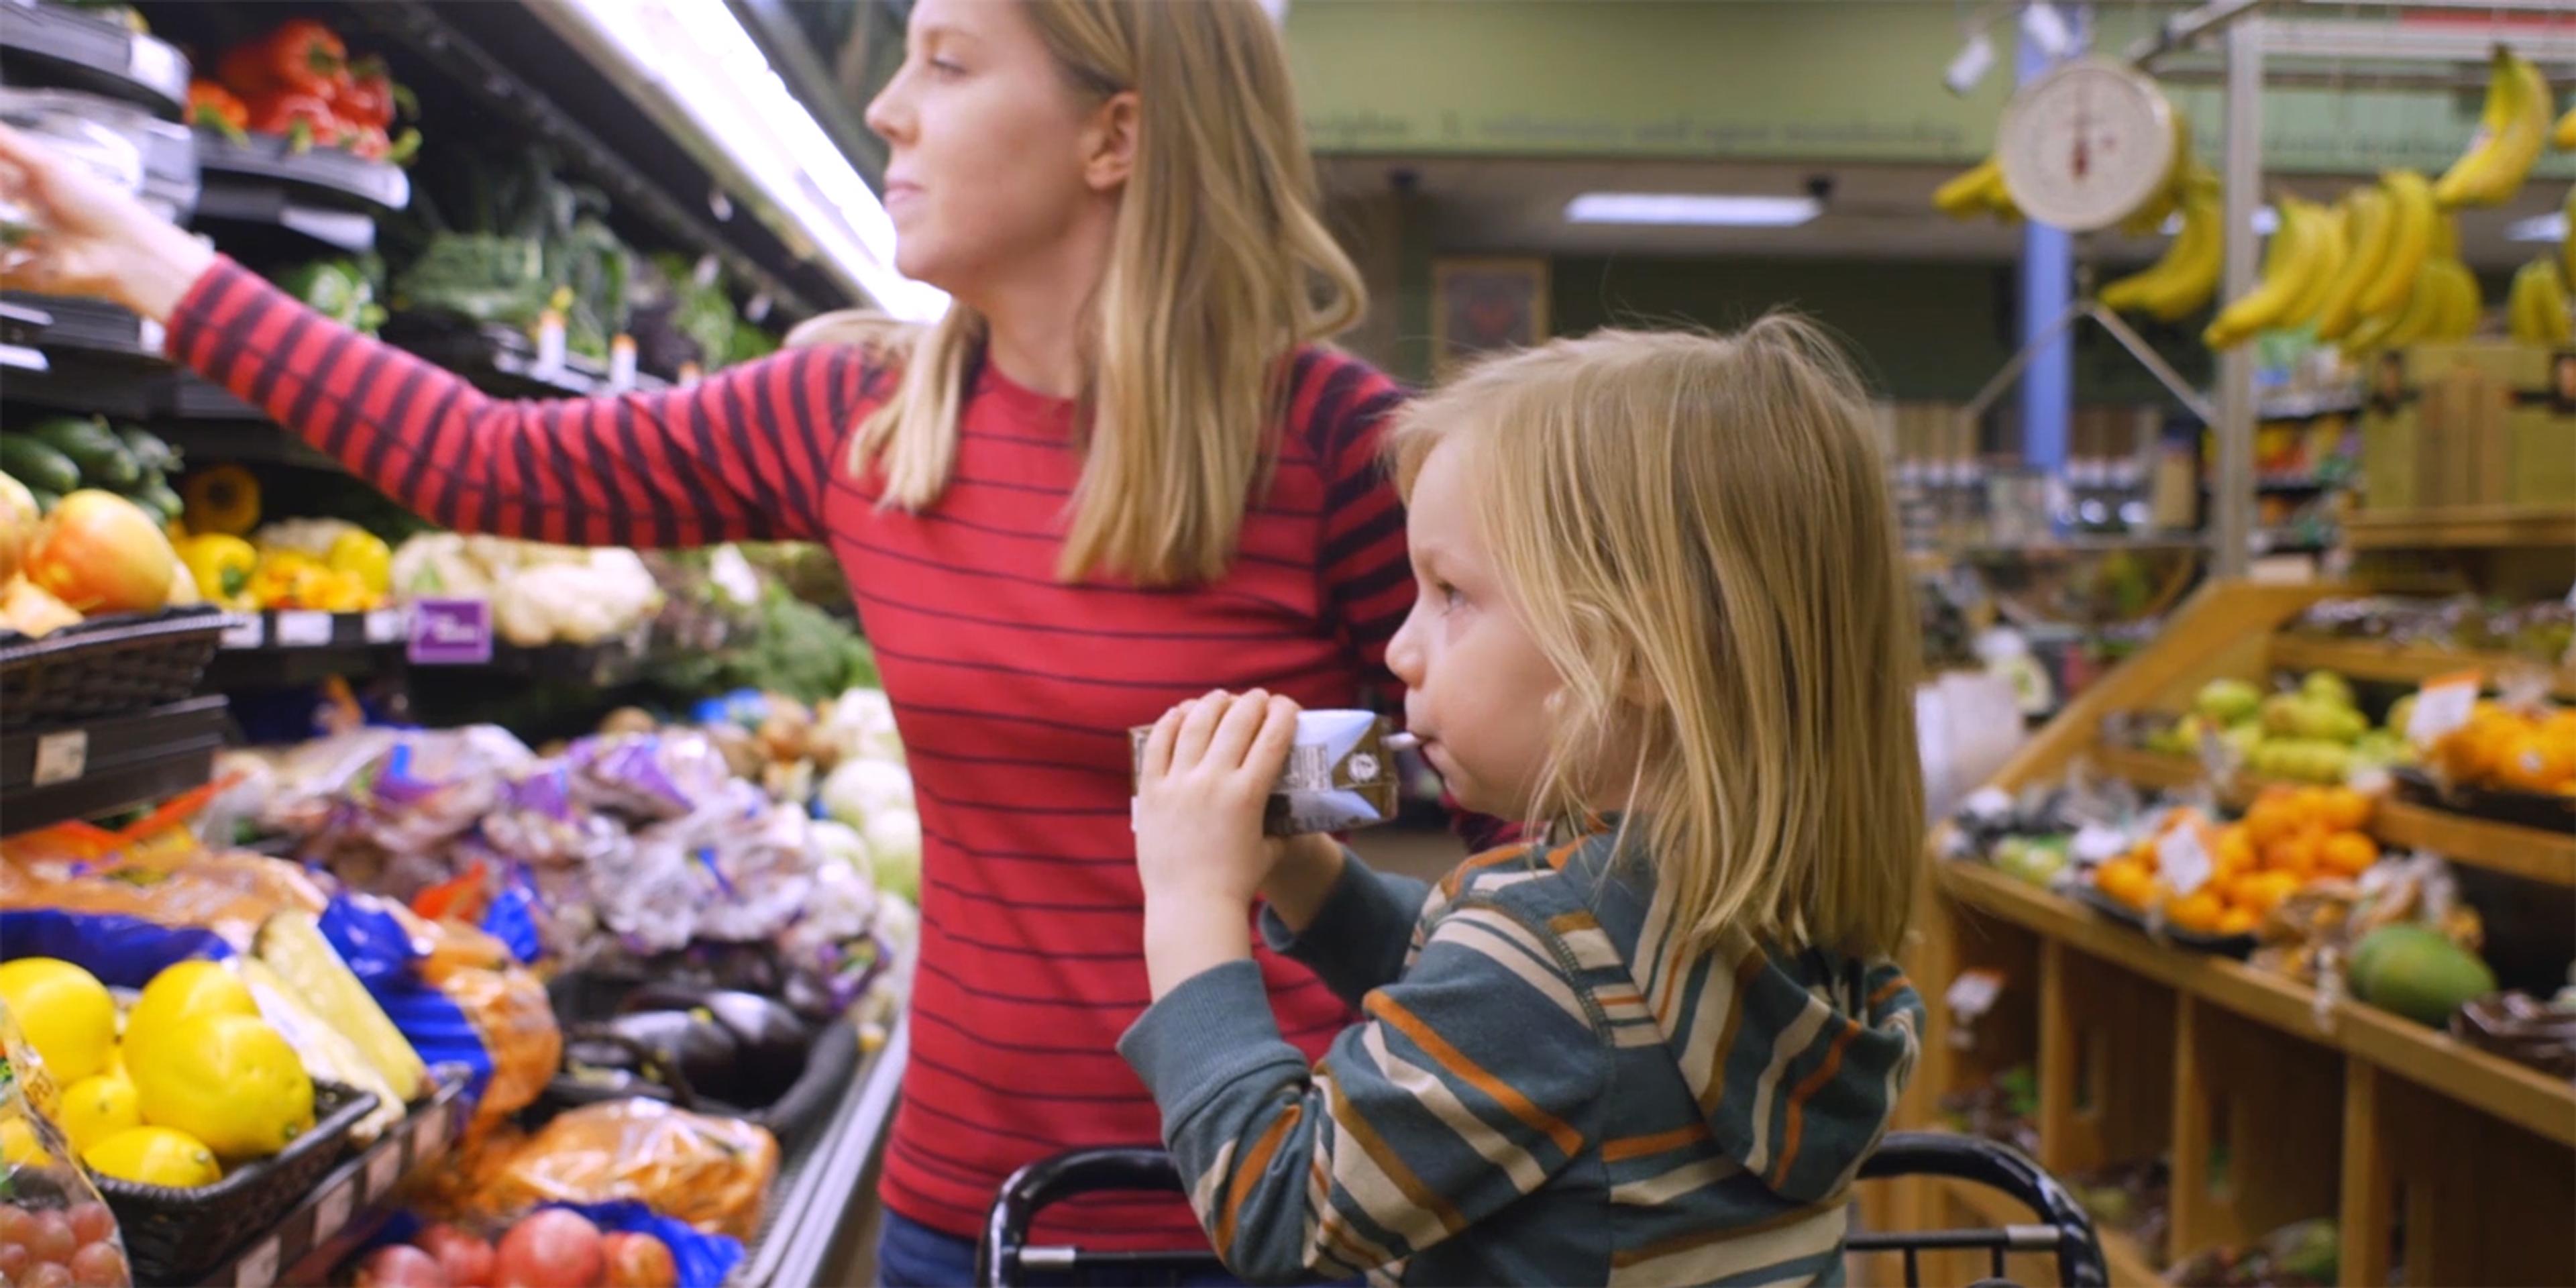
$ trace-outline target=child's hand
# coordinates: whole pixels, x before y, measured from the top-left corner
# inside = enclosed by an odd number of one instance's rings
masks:
[[[1275,852],[1260,829],[1266,801],[1285,766],[1294,735],[1298,707],[1292,700],[1256,690],[1238,697],[1216,692],[1172,708],[1155,726],[1145,748],[1136,812],[1138,868],[1148,902],[1184,900],[1201,904],[1249,906],[1269,872]]]

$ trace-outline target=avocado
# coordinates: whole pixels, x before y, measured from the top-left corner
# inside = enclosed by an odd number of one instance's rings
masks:
[[[2367,1003],[2401,1014],[2429,1026],[2442,1027],[2461,1005],[2498,987],[2494,974],[2483,961],[2427,926],[2395,925],[2373,931],[2355,948],[2349,973],[2355,994]]]

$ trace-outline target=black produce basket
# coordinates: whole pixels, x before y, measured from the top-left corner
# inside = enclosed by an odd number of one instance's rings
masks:
[[[2257,935],[2210,935],[2183,929],[2166,922],[2155,934],[2158,938],[2188,950],[2240,960],[2248,958],[2261,943]],[[2148,922],[2143,914],[2089,884],[2079,883],[2074,887],[2079,900],[2107,916],[2144,933]]]
[[[112,615],[86,620],[32,639],[12,631],[0,631],[0,710],[10,726],[59,723],[139,710],[192,696],[233,618],[219,607],[200,605],[167,609],[153,615]]]
[[[804,1069],[778,1099],[763,1107],[738,1106],[676,1088],[643,1084],[627,1087],[600,1085],[560,1071],[523,1118],[531,1125],[572,1108],[603,1100],[642,1096],[661,1099],[683,1109],[742,1119],[769,1130],[783,1150],[791,1150],[818,1131],[848,1088],[862,1060],[857,1025],[844,1015],[816,1026]],[[550,998],[570,1040],[578,1037],[581,1029],[615,1015],[627,994],[648,981],[628,976],[575,971],[563,973],[548,983]]]
[[[247,1234],[272,1228],[297,1206],[345,1154],[354,1125],[374,1109],[378,1097],[337,1083],[315,1082],[316,1125],[271,1158],[239,1165],[214,1185],[185,1189],[138,1184],[100,1175],[96,1182],[118,1221],[136,1284],[193,1283],[222,1261],[224,1254]]]
[[[2402,767],[2393,773],[2400,797],[2413,804],[2463,814],[2483,820],[2561,833],[2576,833],[2576,797],[2556,794],[2455,784],[2445,790],[2430,774],[2417,767]]]

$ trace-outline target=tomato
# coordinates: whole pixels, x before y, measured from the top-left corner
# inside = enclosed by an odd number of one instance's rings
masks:
[[[408,1245],[388,1245],[369,1255],[361,1264],[355,1279],[357,1288],[452,1288],[438,1261],[426,1252]]]
[[[67,1265],[80,1244],[67,1217],[58,1212],[46,1212],[36,1216],[34,1230],[26,1243],[35,1262]]]
[[[652,1235],[640,1233],[614,1233],[604,1236],[603,1249],[607,1265],[606,1288],[677,1288],[678,1270],[672,1253],[665,1243]]]
[[[13,1282],[22,1276],[34,1262],[27,1247],[19,1243],[0,1243],[0,1279],[6,1279]]]
[[[69,1208],[68,1216],[72,1230],[79,1241],[85,1244],[102,1243],[115,1233],[117,1228],[113,1214],[103,1203],[85,1202]]]
[[[76,1288],[73,1274],[64,1264],[47,1262],[36,1264],[16,1281],[20,1288]]]
[[[76,1284],[83,1288],[123,1288],[130,1283],[126,1261],[113,1243],[94,1242],[85,1245],[73,1256],[68,1267]]]
[[[83,614],[156,611],[166,605],[177,558],[159,523],[130,500],[104,491],[85,489],[65,496],[41,527],[24,563],[28,580]]]
[[[565,1209],[547,1209],[526,1217],[503,1236],[496,1251],[495,1267],[497,1288],[591,1288],[602,1278],[604,1262],[599,1231],[589,1220]]]
[[[430,1254],[444,1268],[451,1288],[489,1288],[494,1276],[495,1251],[491,1243],[456,1226],[440,1223],[425,1228],[413,1240],[414,1244]]]

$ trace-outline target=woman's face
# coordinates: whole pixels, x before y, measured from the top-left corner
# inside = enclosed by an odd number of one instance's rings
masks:
[[[897,235],[897,270],[972,301],[1017,266],[1045,258],[1076,236],[1096,236],[1111,218],[1132,157],[1133,94],[1099,98],[1076,89],[1016,0],[920,0],[910,14],[905,63],[865,112],[868,126],[890,144],[883,197]]]

